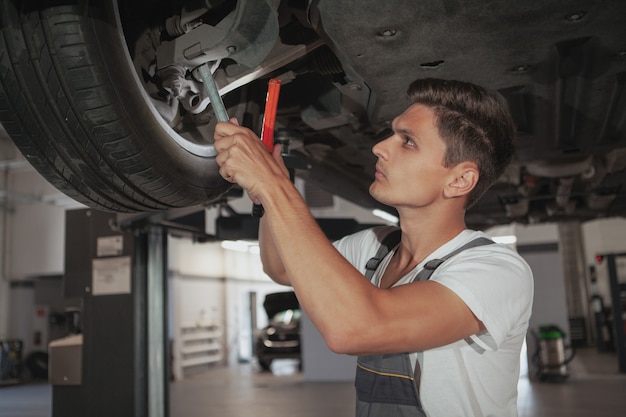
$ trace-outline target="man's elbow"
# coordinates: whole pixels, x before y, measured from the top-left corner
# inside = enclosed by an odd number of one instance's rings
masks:
[[[361,350],[356,344],[359,338],[353,337],[346,332],[342,331],[335,331],[333,332],[327,332],[327,334],[323,334],[324,340],[330,350],[335,353],[340,354],[345,354],[352,355],[356,354]]]
[[[263,272],[271,278],[275,282],[279,284],[286,285],[291,285],[290,281],[286,272],[284,269],[278,271],[265,265],[263,267]]]

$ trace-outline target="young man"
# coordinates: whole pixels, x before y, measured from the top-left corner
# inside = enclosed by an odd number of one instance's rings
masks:
[[[465,228],[465,211],[500,176],[513,155],[514,125],[505,103],[495,94],[475,85],[454,81],[428,79],[415,81],[409,88],[410,106],[392,121],[392,134],[372,148],[378,160],[370,193],[374,198],[397,209],[400,218],[401,242],[383,258],[370,280],[365,277],[366,263],[377,254],[383,240],[393,228],[380,227],[358,233],[331,244],[320,230],[299,193],[289,180],[277,147],[270,156],[254,133],[233,123],[221,123],[216,127],[215,140],[221,176],[244,187],[252,199],[266,208],[259,232],[264,271],[277,282],[293,286],[300,302],[332,351],[359,356],[357,375],[357,416],[516,416],[517,386],[520,352],[530,318],[533,290],[532,274],[527,264],[513,251],[499,244],[485,244],[460,251],[438,266],[428,262],[443,258],[485,234]],[[415,276],[426,270],[433,273],[429,280]]]

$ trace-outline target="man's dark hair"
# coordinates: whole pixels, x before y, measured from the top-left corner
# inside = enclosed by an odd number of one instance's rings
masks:
[[[446,152],[443,163],[446,168],[467,161],[475,162],[479,171],[479,179],[475,187],[468,196],[466,207],[471,207],[502,174],[512,158],[514,151],[513,141],[516,129],[515,125],[507,105],[503,98],[497,93],[467,82],[427,78],[414,81],[408,89],[408,95],[412,104],[422,104],[432,109],[435,114],[435,122],[439,132],[446,145]]]

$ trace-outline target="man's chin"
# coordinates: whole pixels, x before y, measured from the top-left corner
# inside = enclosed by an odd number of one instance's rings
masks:
[[[376,194],[374,189],[375,187],[375,183],[372,183],[369,188],[369,193],[372,198],[377,199]]]
[[[386,204],[384,200],[380,194],[376,190],[375,181],[369,188],[369,193],[372,198],[381,203]]]

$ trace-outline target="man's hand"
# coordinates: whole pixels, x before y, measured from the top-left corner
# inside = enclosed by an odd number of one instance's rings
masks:
[[[262,190],[267,185],[280,178],[289,178],[289,173],[282,160],[280,145],[275,145],[272,154],[268,152],[259,137],[250,130],[237,124],[236,120],[232,118],[231,122],[221,122],[216,125],[214,137],[215,141],[214,145],[218,154],[216,161],[220,167],[219,174],[228,181],[240,185],[248,194],[251,200],[256,204],[262,204]]]

